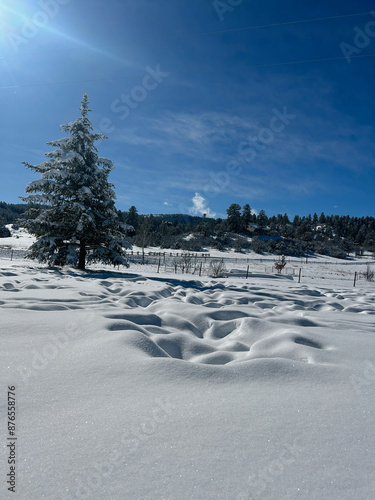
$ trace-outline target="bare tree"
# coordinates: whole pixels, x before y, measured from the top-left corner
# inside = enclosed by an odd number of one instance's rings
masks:
[[[227,270],[225,266],[225,264],[223,260],[212,260],[210,263],[208,272],[209,276],[214,278],[223,277],[227,274]]]
[[[183,273],[189,273],[194,265],[196,259],[195,258],[195,257],[187,253],[183,253],[181,257],[180,265]]]
[[[278,273],[281,274],[282,271],[286,265],[287,261],[286,263],[285,257],[283,254],[280,259],[280,260],[275,263],[275,267]]]
[[[369,264],[367,264],[366,272],[365,270],[362,274],[362,275],[366,280],[366,281],[370,282],[374,281],[375,273],[373,269],[371,268]]]

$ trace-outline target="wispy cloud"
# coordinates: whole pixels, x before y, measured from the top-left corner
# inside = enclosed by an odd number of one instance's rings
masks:
[[[251,166],[262,170],[271,168],[271,163],[282,162],[290,165],[298,162],[311,163],[322,161],[354,170],[365,167],[370,168],[375,167],[375,146],[372,141],[374,131],[371,127],[359,126],[349,118],[332,109],[325,109],[325,117],[313,116],[310,108],[305,105],[304,108],[289,108],[296,116],[295,123],[287,127],[284,132],[275,136],[272,142],[262,149],[262,142],[249,141],[249,137],[256,137],[258,132],[267,125],[272,116],[272,105],[264,115],[264,119],[259,121],[259,111],[254,111],[254,118],[244,118],[238,115],[215,112],[183,113],[166,112],[160,118],[143,118],[139,120],[139,125],[130,129],[117,131],[115,139],[119,142],[133,146],[144,146],[164,155],[180,154],[189,159],[221,165],[236,157],[242,163],[246,163],[246,159],[240,157],[238,150],[240,144],[247,140],[250,147],[258,148],[259,154]],[[278,107],[282,109],[282,104]]]
[[[122,143],[129,147],[130,156],[135,155],[135,165],[143,155],[154,158],[141,166],[149,175],[142,180],[144,187],[150,190],[150,185],[154,185],[154,193],[159,192],[164,196],[173,191],[187,194],[182,196],[187,204],[192,193],[202,193],[211,202],[219,195],[230,195],[235,199],[257,200],[261,204],[266,199],[281,199],[284,192],[295,198],[320,192],[326,196],[335,189],[332,181],[339,168],[358,173],[375,167],[374,128],[356,123],[352,117],[346,115],[319,99],[312,105],[297,98],[294,107],[284,105],[282,101],[277,104],[273,95],[268,104],[253,104],[252,113],[206,111],[178,112],[165,111],[157,117],[136,116],[130,129],[116,130],[116,143]],[[285,107],[297,117],[280,133],[275,133],[272,142],[263,145],[259,139],[259,132],[269,125],[275,108],[281,110]],[[228,182],[212,190],[204,188],[211,186],[213,178],[227,171],[227,164],[232,161],[238,162],[241,168],[236,174],[230,173]],[[240,151],[240,145],[245,143],[258,152],[251,162]],[[198,199],[191,209],[197,213],[206,213],[209,209],[200,205]],[[162,186],[158,186],[158,179],[162,180]],[[328,86],[326,92],[332,92]]]

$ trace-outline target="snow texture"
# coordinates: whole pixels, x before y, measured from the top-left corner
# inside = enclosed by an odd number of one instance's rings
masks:
[[[141,266],[122,273],[98,266],[87,272],[40,267],[29,261],[0,261],[0,303],[1,307],[0,362],[1,386],[15,385],[17,402],[17,491],[13,498],[32,500],[51,499],[229,499],[330,499],[345,500],[373,498],[375,487],[374,462],[375,360],[375,292],[372,284],[361,281],[356,288],[332,279],[317,281],[307,277],[302,284],[288,277],[262,275],[212,280],[140,271]],[[0,485],[0,498],[8,498],[4,479]],[[1,460],[1,478],[6,477],[7,460]],[[328,270],[338,273],[334,264]]]

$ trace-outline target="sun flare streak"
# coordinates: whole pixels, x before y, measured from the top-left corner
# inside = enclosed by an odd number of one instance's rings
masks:
[[[13,48],[13,55],[22,55],[22,49],[36,38],[39,32],[45,31],[50,34],[55,38],[59,38],[69,42],[75,46],[74,48],[79,47],[101,55],[121,62],[126,63],[123,59],[88,42],[80,39],[69,34],[68,32],[60,30],[52,26],[52,20],[59,11],[51,11],[40,9],[32,14],[28,13],[26,7],[12,8],[0,1],[0,30]],[[1,60],[9,56],[4,54],[0,54]],[[28,49],[27,56],[31,53]]]

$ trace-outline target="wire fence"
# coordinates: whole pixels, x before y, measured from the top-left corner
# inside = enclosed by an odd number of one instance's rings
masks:
[[[0,247],[0,258],[12,260],[21,259],[25,258],[27,253],[27,250],[21,249],[14,249],[10,247]]]
[[[246,257],[245,253],[243,257],[215,256],[208,253],[197,252],[193,253],[164,251],[165,252],[141,251],[129,251],[125,254],[130,263],[141,263],[156,264],[161,257],[163,263],[171,259],[182,258],[200,259],[204,262],[212,260],[222,260],[228,264],[250,264],[254,262],[263,263],[270,265],[279,259],[277,255],[260,257]],[[289,261],[295,265],[299,264],[302,265],[307,264],[312,265],[316,264],[323,265],[336,265],[340,266],[357,265],[375,265],[375,260],[357,261],[352,260],[344,261],[326,261],[318,260],[315,256],[310,255],[306,263],[306,257],[301,258],[289,257]],[[0,258],[4,258],[23,259],[28,251],[24,249],[16,249],[3,245],[0,249]]]
[[[309,259],[308,262],[299,259],[287,260],[287,264],[281,271],[277,271],[275,265],[279,256],[257,258],[242,256],[244,257],[214,256],[209,253],[194,253],[166,251],[162,252],[156,252],[128,251],[126,256],[130,264],[141,265],[150,268],[154,272],[162,272],[170,274],[186,274],[198,276],[221,277],[232,277],[247,278],[262,273],[269,275],[280,275],[292,277],[300,282],[304,271],[311,265],[318,264],[322,265],[353,266],[363,266],[357,271],[345,271],[345,280],[352,280],[354,285],[360,281],[364,281],[367,267],[375,264],[375,260],[365,261],[334,262]],[[2,246],[0,250],[0,259],[19,260],[25,258],[28,250]],[[237,265],[241,268],[232,267]]]
[[[273,267],[273,264],[281,257],[277,255],[261,257],[246,257],[245,253],[243,257],[216,256],[206,253],[169,252],[150,252],[132,251],[127,253],[127,259],[132,263],[156,264],[161,257],[163,264],[171,259],[183,259],[188,258],[201,259],[205,263],[211,260],[223,260],[226,264],[231,265],[239,264],[264,263],[265,265]],[[354,265],[359,266],[375,265],[375,260],[357,261],[352,260],[344,261],[325,261],[319,260],[314,256],[310,256],[306,262],[306,257],[300,258],[293,257],[289,258],[289,263],[296,266],[300,265],[302,266],[306,264],[348,266]]]

